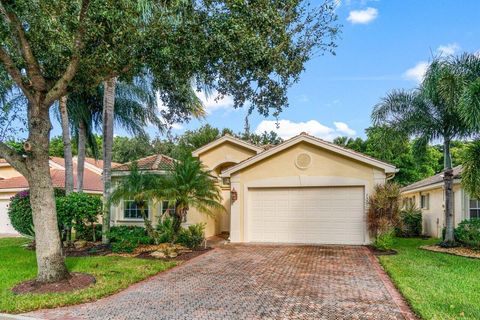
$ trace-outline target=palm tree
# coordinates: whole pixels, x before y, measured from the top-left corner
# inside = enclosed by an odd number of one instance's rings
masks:
[[[434,59],[428,69],[424,79],[419,88],[411,91],[399,90],[391,92],[376,105],[372,114],[372,120],[377,125],[386,125],[399,132],[418,138],[417,146],[425,147],[427,143],[441,139],[443,142],[444,164],[445,214],[446,227],[445,244],[454,244],[453,197],[453,177],[450,144],[453,139],[459,139],[469,137],[472,133],[472,129],[465,120],[460,109],[460,94],[464,84],[457,75],[454,65],[450,59]]]
[[[73,165],[73,159],[69,125],[69,120],[67,106],[67,96],[64,96],[59,99],[59,108],[61,121],[62,133],[62,138],[64,146],[65,184],[65,192],[67,195],[72,192],[73,192],[74,188]]]
[[[108,234],[110,230],[110,206],[107,201],[110,195],[111,181],[111,167],[112,159],[113,137],[114,114],[115,94],[117,78],[113,77],[104,81],[103,110],[102,116],[103,118],[103,172],[102,176],[103,182],[103,197],[104,201],[103,212],[102,237],[102,243],[107,244],[109,243],[109,238]],[[144,221],[148,221],[147,220],[144,213]],[[148,231],[147,222],[146,224],[147,229]]]
[[[129,175],[122,177],[109,196],[108,207],[112,203],[117,204],[126,199],[133,200],[137,208],[139,209],[143,219],[147,233],[158,244],[158,234],[154,228],[153,228],[146,211],[148,207],[148,202],[152,200],[152,192],[159,188],[159,181],[158,176],[148,173],[140,172],[138,168],[137,163],[133,162],[131,166]]]
[[[473,198],[480,199],[480,140],[476,140],[469,145],[463,160],[462,166],[462,184],[465,189],[472,199]]]
[[[460,111],[463,118],[468,124],[477,134],[480,130],[480,56],[476,54],[463,54],[452,61],[457,76],[461,81],[463,88],[460,98]],[[478,138],[468,146],[467,151],[462,162],[463,167],[462,174],[462,185],[472,198],[480,199],[480,140]]]
[[[159,178],[160,189],[152,190],[151,194],[154,198],[165,201],[168,201],[171,206],[175,205],[174,218],[174,230],[177,234],[180,229],[182,221],[186,218],[188,211],[191,207],[195,208],[200,212],[209,215],[216,209],[225,210],[221,203],[222,198],[218,187],[213,176],[203,169],[201,163],[189,155],[180,161],[175,162],[173,170],[168,174]]]

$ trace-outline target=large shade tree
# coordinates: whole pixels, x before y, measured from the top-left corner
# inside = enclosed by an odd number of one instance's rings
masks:
[[[11,86],[12,91],[20,91],[27,102],[22,109],[27,115],[27,124],[28,136],[21,153],[0,141],[0,157],[4,158],[18,171],[25,176],[29,183],[36,239],[36,252],[38,269],[37,280],[41,282],[54,282],[68,277],[58,232],[54,196],[50,174],[48,152],[51,126],[50,110],[54,102],[67,95],[79,86],[89,83],[94,86],[110,76],[111,66],[115,66],[121,53],[114,45],[118,43],[126,43],[137,39],[136,22],[143,11],[138,5],[139,1],[122,0],[118,1],[92,1],[88,0],[74,1],[0,1],[0,35],[1,39],[0,54],[0,73],[1,87]]]
[[[288,104],[286,92],[290,85],[298,80],[306,62],[312,55],[334,50],[338,28],[336,24],[335,1],[326,0],[315,8],[305,1],[287,0],[245,2],[229,1],[198,1],[158,2],[127,0],[106,1],[90,0],[17,1],[0,0],[0,11],[2,18],[0,25],[0,78],[14,83],[28,101],[28,138],[24,144],[25,154],[21,154],[0,141],[0,156],[4,158],[26,177],[29,182],[37,247],[38,280],[44,282],[61,280],[68,276],[58,234],[54,198],[48,163],[49,137],[51,128],[50,110],[53,103],[86,84],[96,87],[103,82],[114,79],[130,79],[146,68],[154,78],[153,83],[165,107],[161,113],[168,122],[187,120],[192,115],[183,106],[192,99],[192,87],[217,93],[221,96],[232,95],[235,107],[241,107],[248,101],[250,110],[256,109],[263,115],[280,113]],[[111,100],[114,90],[106,89]]]
[[[454,244],[453,193],[453,174],[450,147],[453,139],[470,137],[475,131],[474,126],[467,121],[468,117],[462,109],[462,93],[468,81],[458,72],[466,67],[462,59],[448,58],[435,58],[429,66],[424,79],[418,89],[409,91],[403,90],[393,91],[385,97],[375,107],[372,114],[372,118],[375,124],[387,125],[394,130],[417,138],[417,148],[425,148],[427,143],[439,140],[443,141],[444,165],[445,219],[446,231],[444,244]]]

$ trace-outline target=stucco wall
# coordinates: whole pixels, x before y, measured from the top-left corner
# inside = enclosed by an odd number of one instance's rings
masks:
[[[444,192],[442,187],[437,187],[433,189],[414,192],[406,192],[402,194],[402,198],[410,198],[415,197],[415,204],[418,208],[422,207],[420,201],[421,195],[429,195],[429,205],[428,209],[422,209],[423,231],[428,236],[440,238],[442,235],[442,230],[445,225],[444,196]],[[455,226],[466,218],[465,201],[465,195],[460,184],[455,184],[453,189],[454,193],[454,218]]]
[[[215,175],[217,175],[223,170],[253,156],[257,154],[254,150],[248,149],[227,141],[200,154],[198,158]],[[221,187],[222,201],[225,210],[214,210],[210,216],[200,212],[194,208],[190,209],[187,216],[187,224],[206,223],[205,232],[206,237],[213,236],[225,231],[229,231],[230,211],[230,186],[225,186]]]
[[[336,186],[364,186],[367,198],[374,185],[385,182],[385,173],[381,170],[374,167],[305,142],[301,142],[289,148],[274,154],[270,157],[258,162],[231,175],[232,188],[236,189],[238,193],[238,199],[232,206],[231,241],[245,242],[245,213],[248,202],[248,188],[255,186]],[[295,159],[299,153],[306,153],[311,156],[312,164],[306,169],[301,169],[296,166]]]
[[[200,154],[198,158],[209,170],[214,170],[223,164],[228,163],[235,164],[251,157],[257,153],[254,151],[232,143],[226,140],[225,142]]]

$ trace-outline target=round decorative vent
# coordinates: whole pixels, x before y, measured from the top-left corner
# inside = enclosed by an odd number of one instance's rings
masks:
[[[310,155],[306,153],[302,153],[298,155],[297,156],[295,162],[296,166],[301,169],[306,169],[311,166],[312,160],[312,159]]]

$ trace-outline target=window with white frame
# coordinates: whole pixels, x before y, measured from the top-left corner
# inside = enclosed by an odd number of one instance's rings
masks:
[[[424,209],[428,210],[429,208],[429,194],[424,194],[422,195],[421,196],[421,209]]]
[[[147,202],[141,203],[136,202],[132,200],[124,200],[124,218],[127,219],[135,219],[133,220],[143,219],[142,211],[142,209],[144,214],[145,214],[148,219],[149,215],[149,206]]]
[[[480,218],[480,200],[478,199],[470,199],[469,206],[470,219],[476,219]]]

